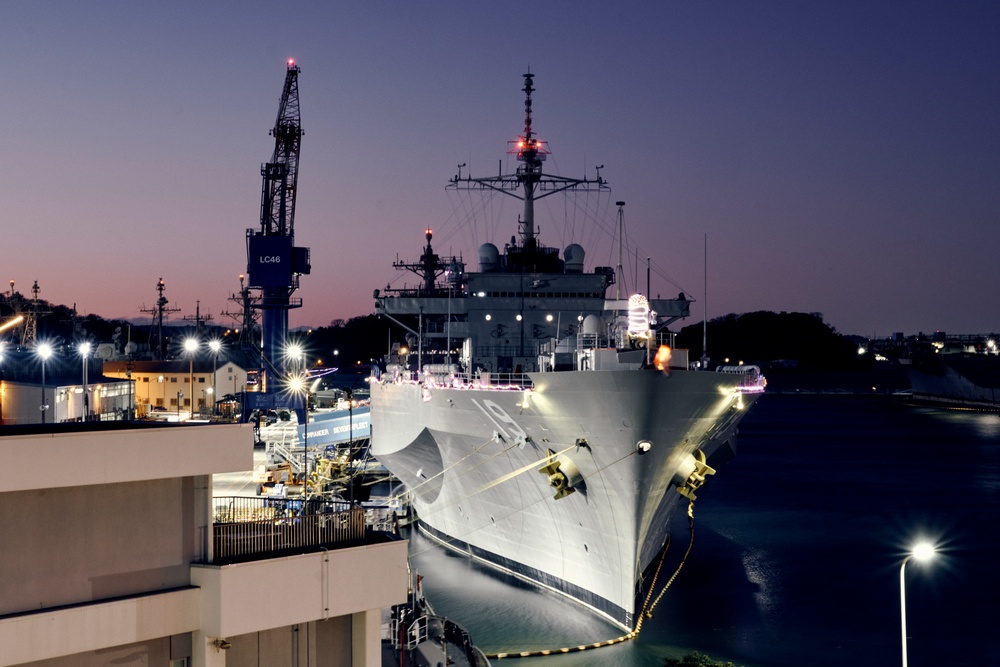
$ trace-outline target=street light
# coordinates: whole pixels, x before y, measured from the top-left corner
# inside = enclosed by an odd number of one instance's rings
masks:
[[[291,342],[286,345],[284,352],[286,359],[294,360],[299,366],[300,369],[304,369],[305,357],[305,352],[302,346],[296,342]]]
[[[216,386],[217,362],[218,354],[222,347],[221,341],[214,339],[208,343],[208,345],[213,354],[213,368],[211,394],[212,396],[212,415],[216,415],[216,398],[215,400]]]
[[[191,409],[189,414],[189,418],[193,418],[195,398],[195,393],[193,385],[193,362],[194,356],[199,346],[198,339],[191,337],[184,340],[184,350],[189,354],[189,392],[191,403]]]
[[[302,403],[303,408],[301,412],[296,411],[297,419],[299,414],[303,415],[302,423],[303,431],[303,449],[302,468],[303,472],[302,507],[302,514],[305,515],[306,511],[305,505],[308,498],[308,484],[309,480],[308,457],[308,385],[303,375],[294,375],[289,377],[287,386],[290,392],[296,396]]]
[[[901,619],[902,647],[902,666],[907,667],[907,644],[906,621],[905,588],[905,580],[904,576],[906,563],[912,558],[920,562],[924,562],[933,558],[936,552],[935,546],[928,542],[918,542],[906,556],[902,562],[900,569],[900,597]]]
[[[36,353],[41,360],[42,372],[41,376],[42,384],[42,400],[40,408],[42,419],[42,424],[46,424],[46,412],[49,406],[46,403],[46,391],[45,368],[45,362],[53,355],[53,349],[51,345],[47,343],[41,343],[36,348]]]
[[[88,376],[88,359],[91,349],[91,344],[88,342],[81,342],[78,347],[78,351],[81,357],[82,369],[83,401],[83,421],[89,421],[89,416]]]

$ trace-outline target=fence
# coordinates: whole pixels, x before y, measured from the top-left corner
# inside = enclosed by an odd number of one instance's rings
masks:
[[[228,497],[215,499],[213,522],[214,560],[236,560],[252,556],[306,547],[335,546],[363,541],[366,531],[364,509],[346,502],[311,500],[307,501],[284,499]]]

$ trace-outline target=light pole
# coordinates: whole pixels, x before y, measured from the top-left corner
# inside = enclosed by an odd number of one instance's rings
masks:
[[[303,447],[302,468],[303,472],[302,507],[302,514],[306,514],[306,502],[308,498],[308,484],[309,480],[308,457],[308,386],[302,375],[293,375],[288,380],[288,388],[302,404],[303,408],[301,412],[296,411],[297,419],[299,414],[303,415],[302,421],[303,435]]]
[[[46,360],[51,357],[53,353],[53,349],[51,345],[47,343],[41,343],[36,348],[36,353],[41,361],[42,375],[41,373],[42,391],[42,400],[40,408],[42,419],[42,424],[46,424],[46,412],[49,406],[46,403],[46,391],[45,368]]]
[[[81,357],[82,367],[83,403],[83,422],[89,421],[89,413],[88,376],[88,357],[91,350],[91,346],[89,342],[79,343],[78,350]]]
[[[195,393],[193,385],[193,362],[194,356],[199,346],[198,339],[191,337],[184,340],[184,348],[189,356],[189,393],[191,404],[189,418],[193,418],[195,406]]]
[[[212,415],[216,415],[216,400],[215,396],[216,392],[216,384],[217,362],[218,354],[221,349],[222,345],[221,341],[214,339],[208,343],[208,345],[213,354],[213,368],[211,394],[212,398]]]
[[[349,421],[349,453],[348,466],[349,474],[348,478],[349,488],[349,497],[351,508],[354,506],[354,473],[353,462],[354,458],[353,443],[353,393],[351,388],[347,388],[346,393],[348,401]]]
[[[901,564],[900,571],[900,598],[901,620],[902,650],[902,666],[907,667],[907,643],[906,620],[905,589],[905,567],[907,562],[912,558],[920,562],[928,561],[933,558],[936,552],[935,546],[928,542],[918,542],[906,556]]]

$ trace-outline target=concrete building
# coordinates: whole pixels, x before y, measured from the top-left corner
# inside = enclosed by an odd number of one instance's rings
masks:
[[[134,384],[138,417],[148,416],[155,411],[161,411],[191,414],[193,394],[195,415],[210,412],[214,402],[229,394],[239,396],[247,387],[247,371],[231,361],[219,361],[195,359],[193,363],[188,360],[158,361],[106,361],[103,365],[103,376],[111,378],[126,378],[130,376]]]
[[[140,664],[167,667],[295,667],[380,665],[380,609],[407,600],[406,541],[364,532],[363,515],[357,510],[312,516],[307,512],[279,520],[258,510],[222,513],[213,505],[212,474],[251,469],[253,458],[250,426],[234,424],[212,425],[142,424],[105,422],[0,429],[0,530],[6,536],[0,548],[0,666],[87,667]],[[354,522],[360,516],[361,533],[321,533]]]
[[[36,348],[17,348],[0,342],[0,425],[18,425],[69,422],[129,420],[134,402],[131,385],[128,381],[101,377],[100,361],[91,357],[82,357],[70,348],[63,346],[49,347],[50,351],[43,361]]]
[[[74,383],[66,378],[56,378],[43,387],[38,381],[23,381],[0,380],[0,425],[14,425],[37,424],[42,422],[41,406],[46,405],[45,422],[50,423],[84,421],[84,388],[78,381]],[[89,420],[127,420],[133,401],[129,382],[99,378],[96,382],[87,386]]]

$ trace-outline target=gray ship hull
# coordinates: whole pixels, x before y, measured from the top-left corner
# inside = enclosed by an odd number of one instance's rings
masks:
[[[579,371],[530,374],[532,389],[421,384],[385,377],[371,386],[373,454],[408,487],[422,527],[449,546],[570,597],[595,610],[623,628],[632,629],[637,580],[663,546],[676,505],[687,500],[677,491],[691,475],[696,449],[706,454],[710,463],[734,455],[736,426],[756,394],[739,395],[740,375],[680,370],[669,374],[652,371]],[[570,491],[557,499],[549,475],[538,471],[556,461]],[[640,454],[639,442],[649,443],[648,451]]]

